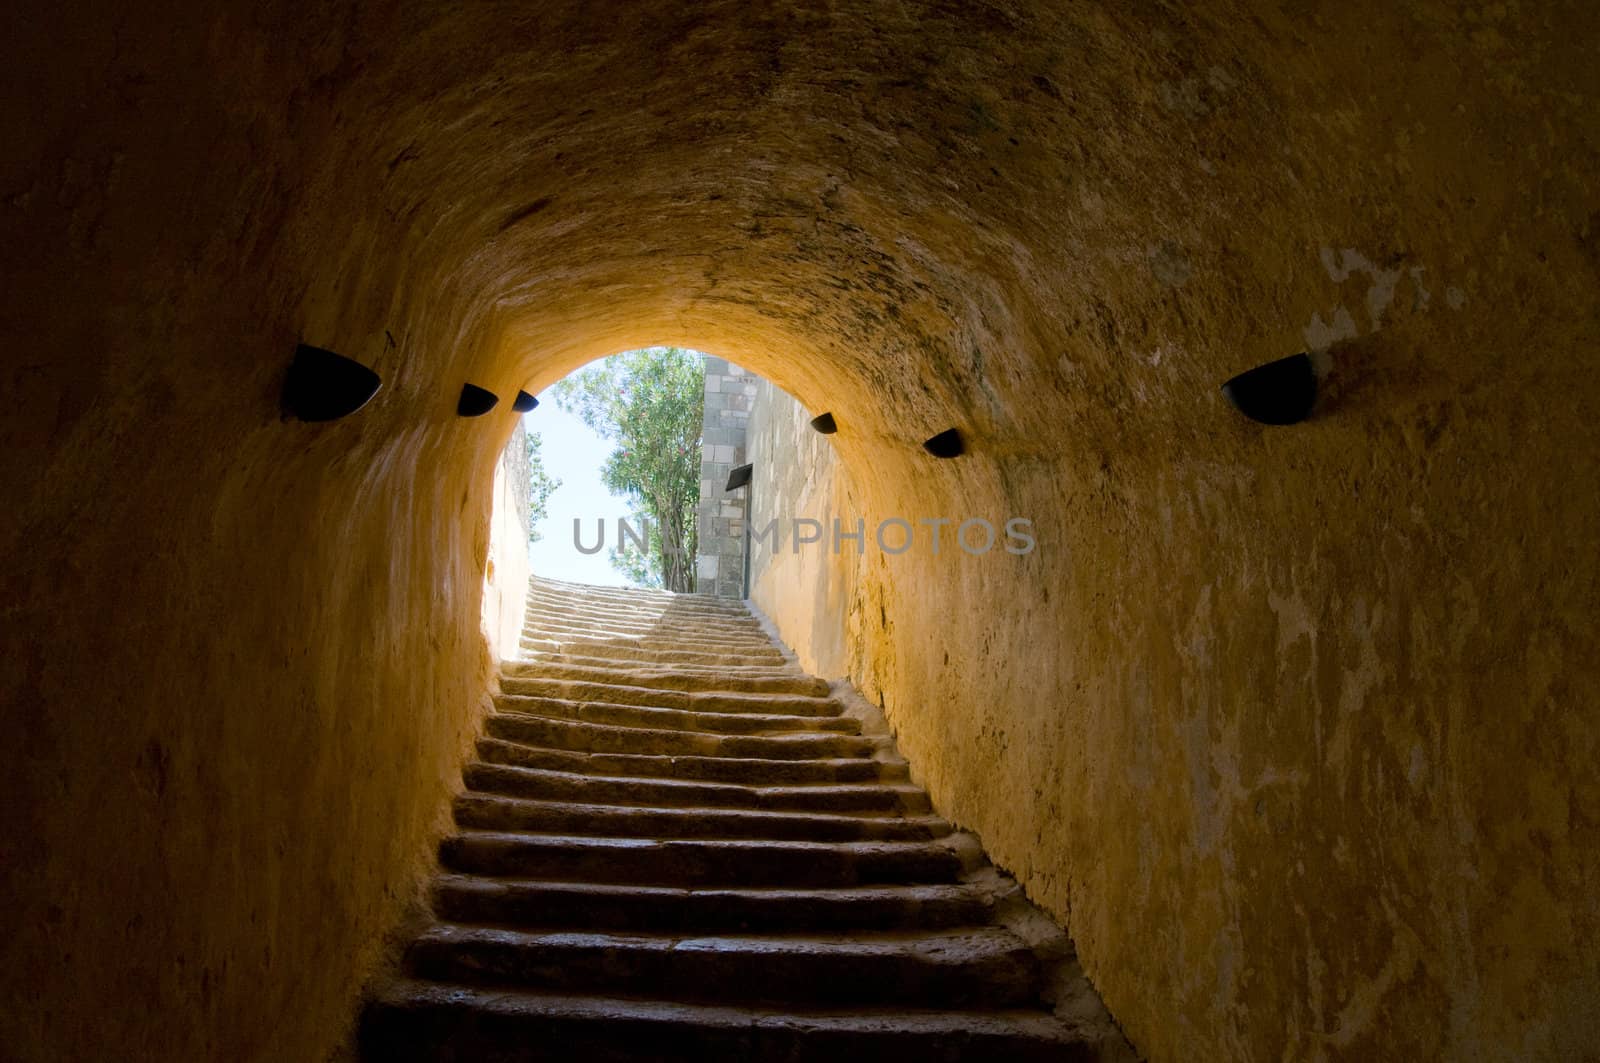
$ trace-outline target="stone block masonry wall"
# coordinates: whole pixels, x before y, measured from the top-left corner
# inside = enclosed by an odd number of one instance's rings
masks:
[[[747,462],[746,437],[751,405],[761,379],[722,358],[705,356],[705,395],[696,570],[696,592],[734,598],[743,598],[743,544],[748,488],[728,492],[724,490],[730,470]]]

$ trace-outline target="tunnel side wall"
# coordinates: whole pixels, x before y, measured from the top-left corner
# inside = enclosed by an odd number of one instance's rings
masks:
[[[525,428],[519,420],[506,449],[496,461],[483,594],[482,623],[488,647],[497,662],[514,660],[520,655],[531,568],[529,557],[530,490]]]
[[[362,228],[365,200],[332,157],[337,87],[349,76],[323,22],[193,7],[163,14],[38,10],[7,47],[6,152],[3,299],[7,344],[0,395],[0,559],[0,695],[7,738],[0,781],[0,1055],[9,1060],[324,1060],[348,1041],[363,983],[392,962],[395,934],[417,913],[462,764],[487,703],[492,673],[480,617],[495,459],[512,427],[505,376],[472,374],[504,399],[485,420],[458,420],[454,404],[477,347],[466,308],[437,273],[411,272],[394,225]],[[360,414],[322,425],[286,418],[279,404],[287,369],[300,341],[336,350],[378,370],[383,388]]]
[[[777,626],[807,671],[830,678],[844,678],[849,672],[848,634],[854,572],[855,542],[841,540],[837,555],[833,549],[834,517],[841,519],[840,533],[854,533],[853,503],[843,468],[825,437],[810,429],[811,414],[796,400],[764,379],[758,383],[748,424],[749,457],[752,465],[750,598]],[[815,521],[797,530],[796,520]],[[818,535],[816,542],[796,542]]]

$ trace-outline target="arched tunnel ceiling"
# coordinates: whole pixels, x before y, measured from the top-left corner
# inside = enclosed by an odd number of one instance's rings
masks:
[[[1307,204],[1346,195],[1326,159],[1353,153],[1326,121],[1358,105],[1336,79],[1321,85],[1292,48],[1291,24],[1084,4],[1031,9],[962,4],[922,11],[867,4],[763,13],[717,3],[664,11],[558,5],[409,17],[398,31],[401,51],[346,62],[327,170],[365,229],[351,233],[351,254],[405,254],[430,265],[439,288],[472,305],[495,338],[492,372],[544,381],[585,359],[642,342],[672,339],[725,353],[777,380],[810,405],[842,406],[850,423],[916,439],[958,420],[1002,453],[1078,437],[1137,449],[1136,406],[1176,432],[1208,432],[1211,411],[1193,400],[1237,370],[1298,349],[1314,306],[1291,292],[1299,276],[1323,271],[1292,216]],[[1212,321],[1219,290],[1259,312]],[[1155,345],[1175,332],[1187,340],[1183,354],[1152,366]],[[358,56],[367,28],[346,31]]]

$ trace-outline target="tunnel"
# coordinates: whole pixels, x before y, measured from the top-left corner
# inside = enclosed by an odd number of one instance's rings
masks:
[[[1592,1060],[1600,1042],[1600,646],[1596,639],[1600,222],[1600,12],[1588,3],[1011,0],[793,3],[178,3],[22,5],[7,19],[3,161],[3,694],[5,721],[0,1057],[18,1060],[345,1060],[361,998],[411,924],[496,673],[479,623],[495,461],[516,423],[509,402],[604,354],[660,342],[717,352],[836,420],[842,494],[869,519],[1031,519],[1039,548],[1025,557],[922,552],[830,558],[826,596],[797,578],[768,611],[798,652],[817,644],[889,722],[920,784],[1073,937],[1085,970],[1137,1052],[1151,1060]],[[284,413],[284,377],[300,343],[370,366],[382,386],[358,413],[318,423]],[[1298,424],[1265,426],[1242,415],[1219,389],[1238,373],[1303,352],[1316,368],[1317,406]],[[484,417],[457,416],[467,382],[505,397]],[[952,428],[966,452],[940,460],[921,444]]]

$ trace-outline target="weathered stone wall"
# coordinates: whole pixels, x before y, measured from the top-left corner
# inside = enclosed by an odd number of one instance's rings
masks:
[[[750,599],[774,621],[808,672],[831,678],[848,677],[850,667],[847,620],[854,606],[855,544],[842,539],[836,552],[833,545],[834,519],[840,520],[840,533],[852,533],[861,508],[847,490],[848,477],[827,438],[809,427],[813,413],[768,381],[760,381],[749,419],[749,453],[753,465],[751,530]],[[820,532],[821,540],[815,543],[798,542]],[[798,520],[816,521],[816,525],[796,528]]]
[[[454,417],[461,382],[534,390],[595,357],[660,341],[720,352],[841,422],[831,442],[864,514],[1028,514],[1041,531],[1029,560],[866,556],[839,590],[849,674],[887,713],[941,809],[971,828],[1070,929],[1109,1007],[1153,1060],[1574,1060],[1593,1056],[1600,982],[1597,576],[1600,226],[1600,12],[1591,3],[1328,2],[594,5],[204,4],[181,1],[149,10],[36,5],[7,35],[0,207],[2,637],[1,1042],[17,1060],[320,1060],[344,1037],[359,986],[413,901],[492,678],[480,625],[494,465],[514,416]],[[371,407],[331,426],[281,421],[277,393],[300,339],[360,357],[386,379]],[[1215,391],[1233,373],[1306,346],[1326,347],[1327,388],[1316,418],[1288,430],[1244,423]],[[918,443],[951,425],[968,433],[970,454],[940,463]]]
[[[722,358],[708,355],[704,357],[705,383],[695,589],[700,593],[736,598],[744,598],[744,524],[748,503],[747,489],[725,490],[730,470],[747,462],[746,437],[751,404],[759,378]]]
[[[529,557],[530,503],[530,468],[526,447],[526,433],[520,417],[508,442],[496,462],[483,595],[483,624],[490,651],[497,661],[516,659],[520,650],[531,568]]]

